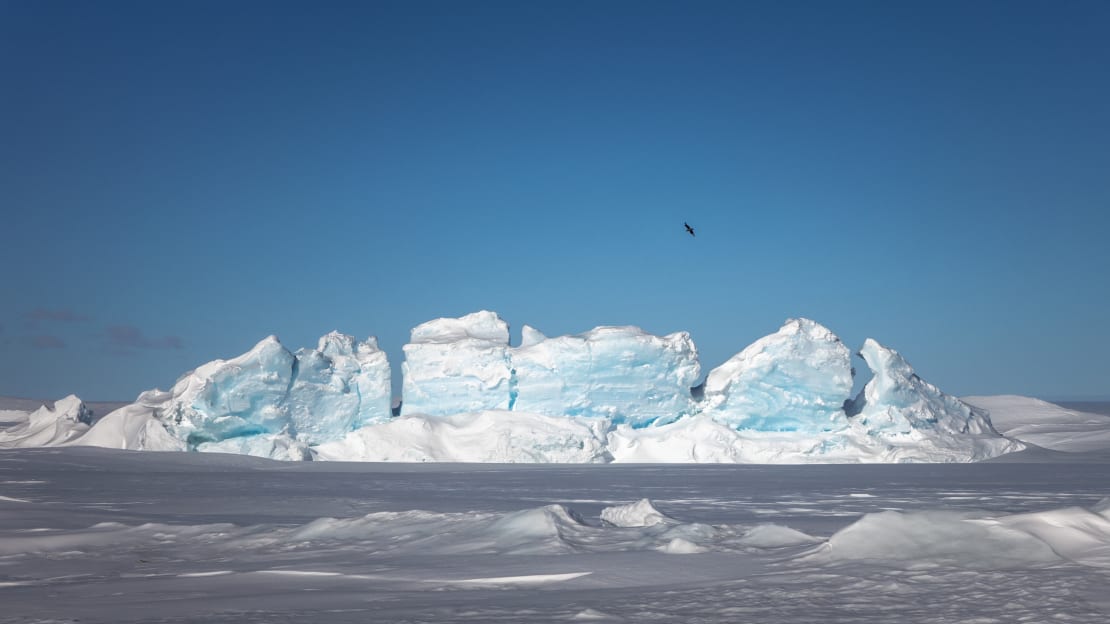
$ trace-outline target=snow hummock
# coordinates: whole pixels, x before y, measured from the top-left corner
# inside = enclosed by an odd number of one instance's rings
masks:
[[[373,461],[430,462],[559,463],[596,463],[610,461],[604,436],[609,423],[596,419],[570,419],[503,410],[487,410],[440,417],[412,414],[399,417],[387,422],[366,426],[347,434],[344,439],[321,444],[314,448],[319,459]]]
[[[73,445],[94,446],[127,450],[148,451],[183,451],[188,449],[185,441],[174,436],[167,428],[165,424],[154,416],[154,406],[144,403],[144,398],[157,397],[157,392],[148,392],[140,395],[139,402],[117,409],[97,420],[86,433],[73,441]]]
[[[663,524],[673,524],[677,522],[656,509],[649,499],[644,498],[634,503],[602,509],[600,516],[603,521],[613,526],[620,527],[642,527]]]
[[[79,437],[89,430],[92,413],[76,395],[69,395],[64,398],[56,401],[53,408],[44,405],[27,416],[25,421],[0,431],[0,448],[46,446],[54,446],[63,444]]]
[[[807,556],[810,561],[850,561],[854,560],[904,562],[914,567],[943,565],[970,568],[1024,567],[1033,564],[1047,564],[1067,561],[1093,567],[1110,568],[1110,511],[1103,508],[1070,507],[1036,512],[998,516],[984,513],[935,510],[906,512],[886,511],[866,514],[854,523],[838,532]]]

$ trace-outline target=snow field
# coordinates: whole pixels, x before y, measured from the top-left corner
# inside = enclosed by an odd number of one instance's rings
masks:
[[[204,621],[291,622],[308,618],[321,622],[627,621],[780,622],[1105,621],[1110,609],[1101,591],[1110,575],[1110,502],[1103,500],[1110,465],[1060,465],[1048,474],[1037,465],[861,466],[535,466],[287,463],[205,454],[132,453],[74,447],[0,452],[0,598],[5,606],[0,621],[165,622]]]

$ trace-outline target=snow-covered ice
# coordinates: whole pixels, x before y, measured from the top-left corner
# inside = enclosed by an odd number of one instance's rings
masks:
[[[388,422],[364,427],[350,433],[342,440],[325,443],[314,448],[318,459],[340,460],[421,462],[574,463],[597,463],[612,460],[606,449],[606,421],[560,418],[503,410],[489,410],[438,417],[418,415],[401,416]]]
[[[486,410],[504,410],[509,408],[511,368],[508,324],[493,312],[481,311],[457,319],[445,318],[426,322],[413,329],[409,343],[404,346],[405,359],[402,365],[402,415],[415,414],[442,416]]]

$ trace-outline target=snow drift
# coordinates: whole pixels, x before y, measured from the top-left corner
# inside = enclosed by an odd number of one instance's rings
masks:
[[[853,400],[851,352],[832,331],[809,319],[789,319],[777,332],[760,339],[708,374],[700,400],[690,390],[701,374],[696,347],[685,331],[658,337],[635,327],[599,327],[579,335],[552,337],[526,325],[521,346],[510,346],[508,324],[493,312],[483,311],[453,319],[436,319],[413,328],[402,366],[404,396],[400,418],[391,418],[389,363],[373,337],[363,342],[335,331],[321,338],[316,348],[290,352],[272,335],[238,358],[212,361],[186,374],[168,391],[148,390],[132,405],[111,413],[90,429],[68,406],[61,414],[43,413],[3,433],[0,443],[9,446],[88,444],[130,449],[215,451],[276,458],[389,461],[557,462],[758,462],[762,463],[976,461],[1023,448],[994,431],[986,411],[969,406],[921,379],[899,353],[868,339],[859,353],[875,376]]]

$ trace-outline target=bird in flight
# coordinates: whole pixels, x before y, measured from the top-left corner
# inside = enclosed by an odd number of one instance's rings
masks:
[[[692,237],[696,237],[694,229],[688,223],[684,222],[684,225],[686,230]]]

